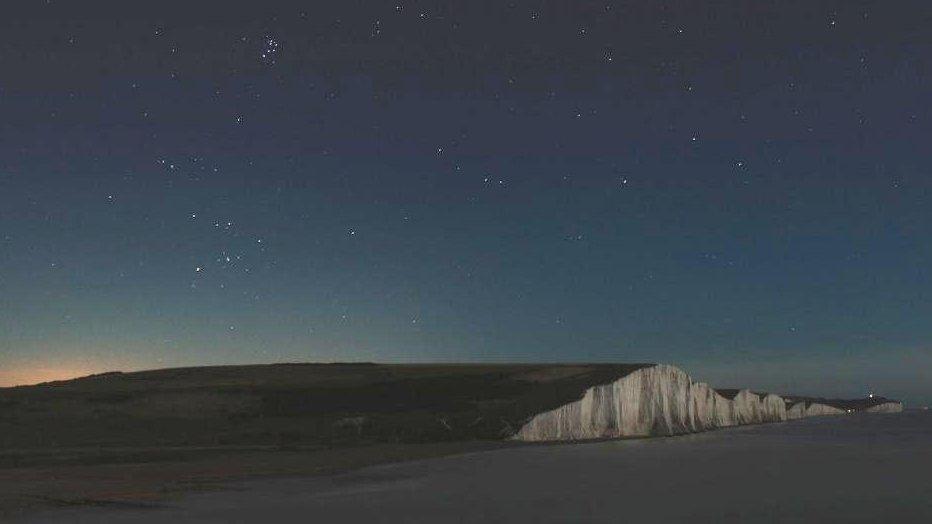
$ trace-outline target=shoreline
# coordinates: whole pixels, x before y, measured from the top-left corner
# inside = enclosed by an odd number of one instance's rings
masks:
[[[184,448],[147,449],[159,457],[148,460],[107,460],[88,463],[50,462],[21,466],[8,466],[5,454],[0,454],[0,518],[21,517],[47,510],[87,507],[142,508],[158,509],[193,493],[228,491],[233,483],[293,479],[308,479],[346,474],[370,467],[403,464],[412,462],[519,448],[536,449],[627,441],[666,441],[704,434],[728,433],[732,430],[753,430],[762,426],[795,425],[811,419],[772,421],[672,435],[619,437],[566,441],[523,442],[514,440],[449,442],[409,444],[379,444],[326,448],[284,450],[271,447]],[[169,453],[194,454],[215,451],[213,455],[189,460],[178,456],[166,458]],[[862,413],[837,417],[876,417],[877,414]],[[126,452],[138,457],[140,449],[124,448]],[[922,412],[911,408],[903,413]],[[50,456],[56,453],[45,451],[41,455]],[[27,450],[18,450],[20,454],[28,456]]]
[[[740,426],[741,431],[713,431],[658,438],[630,438],[580,442],[514,443],[450,443],[444,446],[424,445],[359,448],[328,465],[317,459],[312,470],[302,469],[310,463],[299,461],[301,453],[280,452],[281,463],[289,463],[292,471],[264,472],[172,484],[173,489],[157,491],[155,498],[136,491],[136,497],[58,500],[48,497],[7,516],[14,522],[48,522],[57,518],[71,522],[98,522],[105,519],[134,522],[203,522],[252,521],[301,522],[311,513],[333,522],[408,518],[438,521],[483,521],[485,510],[505,512],[501,520],[542,520],[533,516],[554,505],[563,511],[585,511],[585,501],[600,501],[594,510],[601,515],[619,515],[615,500],[624,508],[649,505],[663,514],[677,511],[676,505],[656,507],[646,501],[658,502],[671,488],[695,507],[703,509],[709,493],[726,493],[733,500],[717,509],[750,513],[749,521],[772,521],[770,511],[790,511],[790,517],[824,512],[818,487],[826,474],[850,485],[849,490],[866,490],[885,504],[905,486],[869,485],[854,479],[866,471],[875,477],[893,460],[909,473],[932,459],[923,443],[932,428],[924,411],[912,410],[894,416],[854,415],[847,417],[818,417],[788,423]],[[537,500],[532,506],[495,505],[511,498]],[[256,463],[263,457],[255,455],[236,461],[240,467]],[[783,492],[768,491],[756,485],[761,481],[782,487]],[[113,471],[136,472],[138,465],[120,465]],[[881,512],[884,507],[861,504],[861,511]],[[148,470],[167,469],[166,476],[178,474],[169,464]],[[98,493],[106,492],[104,477],[98,476]],[[749,484],[748,478],[763,471],[768,475]],[[679,520],[665,516],[646,515],[656,521]],[[922,509],[913,502],[907,517]],[[502,499],[502,489],[518,491]],[[671,476],[671,468],[686,474]]]

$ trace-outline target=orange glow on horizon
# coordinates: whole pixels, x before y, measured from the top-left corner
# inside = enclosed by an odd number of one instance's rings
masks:
[[[32,385],[52,381],[72,379],[96,373],[102,372],[102,370],[95,370],[90,368],[77,366],[71,367],[46,367],[6,369],[0,368],[0,387],[7,387],[27,385]]]

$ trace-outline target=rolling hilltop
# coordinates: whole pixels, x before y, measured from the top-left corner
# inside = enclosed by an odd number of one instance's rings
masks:
[[[617,365],[389,365],[363,364],[288,364],[184,368],[125,373],[110,373],[32,386],[0,389],[0,449],[222,446],[324,446],[381,442],[415,442],[490,439],[500,440],[513,434],[530,416],[580,398],[588,387],[613,381],[649,364]]]
[[[413,443],[507,439],[522,434],[522,428],[538,415],[584,403],[580,410],[563,413],[560,423],[578,428],[567,433],[552,427],[544,440],[556,440],[678,434],[734,425],[784,420],[793,405],[802,416],[858,410],[893,402],[886,399],[830,400],[770,395],[742,390],[714,390],[673,367],[648,364],[401,365],[339,364],[289,364],[182,368],[126,373],[115,372],[32,386],[0,389],[0,451],[39,450],[221,447],[249,446],[279,448],[326,447],[375,443]],[[595,393],[601,400],[599,406],[585,400]],[[694,412],[717,410],[717,416]],[[710,408],[699,406],[698,395]]]
[[[900,411],[900,403],[878,398],[849,401],[791,397],[740,390],[716,390],[672,366],[648,364],[406,365],[360,364],[283,364],[166,369],[128,373],[114,372],[40,385],[0,389],[0,517],[50,505],[147,504],[190,489],[210,489],[232,479],[319,474],[378,464],[519,445],[524,441],[558,441],[674,435],[741,425],[845,413],[849,409],[879,412]]]

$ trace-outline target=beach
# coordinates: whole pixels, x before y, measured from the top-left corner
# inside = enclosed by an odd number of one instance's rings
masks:
[[[169,501],[136,505],[108,505],[44,511],[21,516],[16,522],[307,522],[752,522],[928,522],[932,516],[932,486],[927,477],[932,465],[932,412],[908,411],[898,414],[825,417],[727,429],[677,437],[604,441],[588,443],[532,445],[375,466],[336,474],[266,479],[229,483],[214,491],[185,494]]]

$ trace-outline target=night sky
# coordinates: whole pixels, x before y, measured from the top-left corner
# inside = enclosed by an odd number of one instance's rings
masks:
[[[681,365],[701,381],[806,394],[862,396],[869,390],[915,402],[932,402],[932,109],[932,4],[925,0],[901,1],[377,2],[183,2],[5,1],[0,27],[0,386],[116,369],[294,361],[656,361]]]

